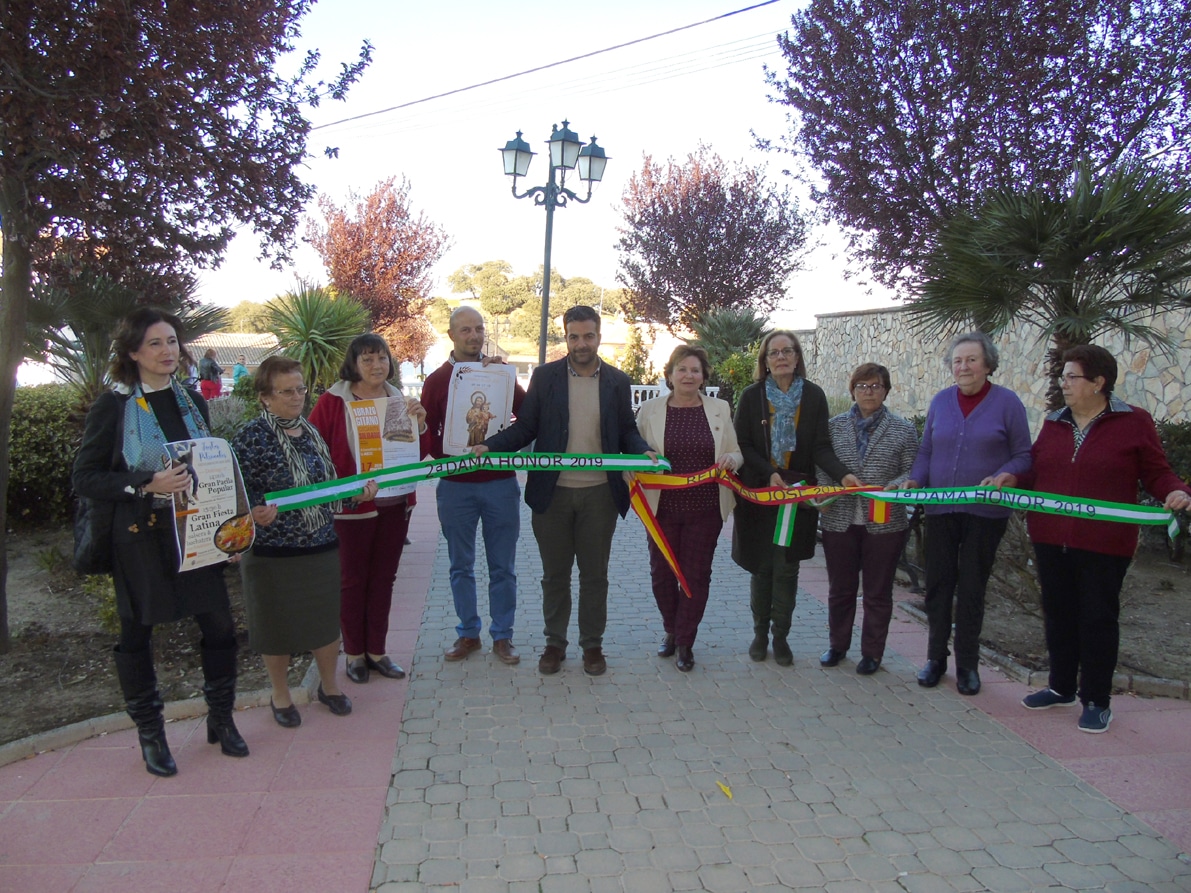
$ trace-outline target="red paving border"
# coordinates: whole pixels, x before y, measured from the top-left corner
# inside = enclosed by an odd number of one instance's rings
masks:
[[[964,700],[993,718],[1105,795],[1115,804],[1143,821],[1185,853],[1191,853],[1191,701],[1115,694],[1112,701],[1113,719],[1108,733],[1096,735],[1081,733],[1077,727],[1079,708],[1027,711],[1019,702],[1031,689],[986,663],[980,667],[982,694]],[[919,667],[926,659],[926,630],[918,621],[896,610],[887,642],[890,649]],[[822,556],[804,563],[799,585],[823,603],[827,601],[827,576]],[[954,688],[953,668],[939,685]],[[850,660],[839,668],[845,671],[855,669]],[[856,625],[860,623],[864,612],[858,607]]]
[[[368,890],[370,884],[408,682],[375,677],[364,687],[347,682],[340,662],[341,685],[354,701],[353,714],[339,719],[317,704],[302,705],[303,725],[295,731],[278,727],[265,707],[238,711],[236,720],[253,753],[247,760],[230,759],[206,742],[203,718],[169,722],[166,730],[180,771],[176,777],[161,780],[145,773],[133,729],[102,735],[0,768],[0,889],[6,893],[44,893],[48,891],[161,893],[220,891]],[[421,487],[396,585],[388,639],[389,651],[396,662],[410,669],[434,563],[439,531],[433,486]]]

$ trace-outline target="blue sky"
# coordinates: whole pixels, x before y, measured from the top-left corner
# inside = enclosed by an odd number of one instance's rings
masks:
[[[566,118],[584,140],[595,134],[612,160],[590,204],[561,209],[555,216],[553,266],[565,276],[581,275],[615,288],[617,208],[626,182],[647,155],[683,158],[703,140],[726,159],[768,164],[773,179],[780,179],[783,159],[754,150],[751,130],[774,139],[786,130],[784,110],[768,101],[762,65],[781,66],[774,35],[786,28],[798,2],[786,0],[660,38],[507,81],[349,123],[333,123],[698,22],[749,5],[743,0],[606,0],[598,4],[455,2],[424,3],[399,0],[322,0],[304,22],[302,45],[320,48],[328,77],[341,61],[353,60],[363,38],[374,43],[374,62],[345,103],[326,103],[311,116],[316,127],[310,149],[319,155],[326,144],[339,147],[339,159],[312,158],[305,177],[341,204],[351,189],[365,193],[386,176],[406,176],[411,183],[413,203],[446,229],[454,245],[438,269],[439,294],[449,294],[444,277],[462,264],[499,258],[509,261],[518,273],[531,273],[542,261],[545,214],[529,200],[513,200],[497,150],[520,129],[535,151],[543,151],[552,126]],[[787,325],[810,326],[815,313],[889,305],[887,294],[844,279],[837,234],[819,232],[829,244],[808,258],[813,269],[790,279],[788,302],[774,320]],[[321,262],[306,245],[298,249],[292,266],[279,273],[256,261],[257,242],[247,231],[236,239],[221,269],[202,275],[201,298],[219,304],[266,299],[289,288],[297,276],[325,280]],[[539,154],[519,188],[545,183],[547,165]]]

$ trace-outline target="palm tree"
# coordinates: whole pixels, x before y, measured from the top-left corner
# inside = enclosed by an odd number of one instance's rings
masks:
[[[694,346],[701,346],[707,351],[713,368],[734,354],[745,350],[760,341],[768,329],[768,319],[753,307],[715,307],[700,315],[690,326],[696,338],[688,342]]]
[[[1022,193],[1007,191],[996,193],[974,214],[960,214],[942,229],[937,245],[926,261],[909,313],[918,328],[939,332],[971,326],[995,335],[1017,318],[1035,324],[1052,346],[1046,355],[1051,382],[1047,396],[1050,409],[1063,406],[1059,385],[1063,350],[1115,331],[1165,351],[1173,346],[1168,337],[1148,323],[1158,311],[1191,303],[1191,188],[1140,162],[1131,162],[1101,176],[1084,164],[1079,166],[1067,193],[1039,187]]]
[[[690,325],[695,337],[687,342],[693,346],[700,346],[706,350],[713,369],[712,381],[720,387],[719,397],[734,405],[736,395],[751,379],[752,357],[741,357],[761,340],[769,329],[768,318],[751,306],[738,307],[714,307],[702,314]],[[731,361],[731,369],[725,365]]]
[[[56,375],[74,390],[83,411],[107,388],[112,339],[121,320],[143,304],[140,289],[117,281],[102,273],[84,268],[68,276],[58,277],[49,285],[35,288],[28,319],[27,356],[47,363]],[[160,309],[178,316],[189,340],[215,331],[223,326],[226,314],[223,308],[197,304],[194,296],[197,286],[194,276],[185,276],[178,284],[178,289]]]
[[[286,355],[300,362],[305,382],[312,388],[327,388],[338,380],[338,372],[351,341],[368,329],[369,313],[359,301],[349,295],[337,295],[330,289],[300,280],[297,289],[269,302],[271,331],[278,337],[280,349]]]

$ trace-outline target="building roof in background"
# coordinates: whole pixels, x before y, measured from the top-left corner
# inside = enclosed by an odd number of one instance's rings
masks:
[[[273,333],[241,333],[217,332],[193,339],[188,345],[191,353],[197,361],[208,348],[215,348],[217,362],[230,368],[236,361],[237,356],[242,353],[246,358],[246,365],[250,368],[255,368],[267,357],[279,351],[278,339]]]

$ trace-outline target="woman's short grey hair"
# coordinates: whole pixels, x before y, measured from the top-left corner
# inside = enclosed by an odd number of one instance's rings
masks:
[[[989,336],[979,331],[973,331],[955,336],[949,344],[944,360],[944,367],[950,371],[954,352],[956,348],[965,343],[975,343],[981,346],[986,364],[990,374],[996,371],[999,363],[999,351]]]

